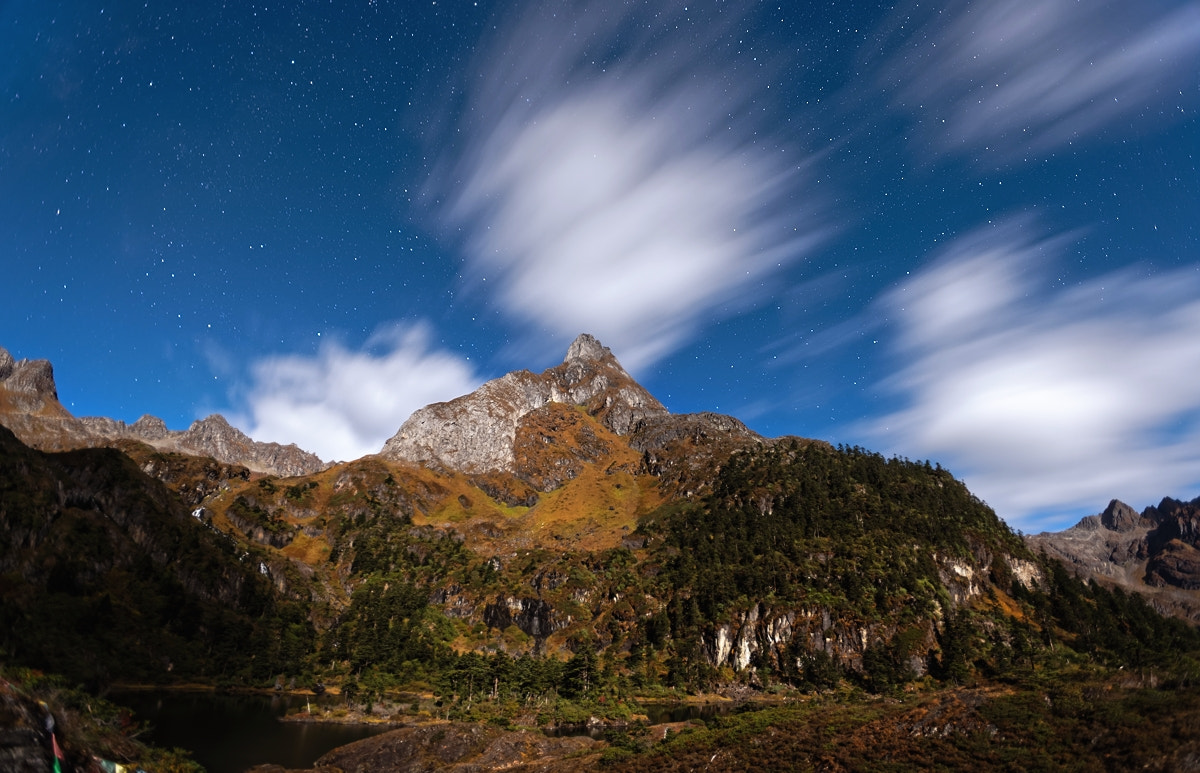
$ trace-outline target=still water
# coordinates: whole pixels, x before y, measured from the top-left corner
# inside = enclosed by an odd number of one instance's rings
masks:
[[[305,697],[273,694],[230,695],[210,692],[154,691],[113,692],[109,697],[113,702],[132,708],[138,721],[152,727],[142,739],[161,747],[186,749],[210,773],[240,773],[257,764],[274,763],[289,768],[308,768],[321,756],[334,748],[392,729],[388,726],[280,722],[278,718],[305,705]],[[652,723],[705,719],[729,712],[730,705],[657,705],[642,707]],[[340,697],[322,696],[320,705],[340,705]],[[588,732],[582,729],[562,729],[554,735],[570,735]]]
[[[280,695],[233,695],[204,692],[133,691],[110,694],[109,699],[133,710],[138,721],[151,725],[151,731],[142,737],[156,746],[184,748],[210,773],[241,773],[255,764],[274,763],[290,768],[308,768],[318,758],[332,749],[393,728],[374,726],[279,722],[278,717],[304,706],[304,697]]]

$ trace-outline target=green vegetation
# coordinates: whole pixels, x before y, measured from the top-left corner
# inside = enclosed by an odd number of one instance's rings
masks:
[[[220,682],[245,684],[264,681],[281,672],[295,673],[315,644],[306,606],[278,594],[259,568],[260,557],[196,520],[156,481],[150,479],[125,455],[102,448],[44,456],[18,445],[9,435],[0,446],[0,537],[12,547],[0,563],[0,643],[16,660],[98,688],[118,680],[160,683],[202,677]]]
[[[1196,629],[1155,614],[1140,598],[1085,585],[1060,567],[1030,554],[1021,540],[944,469],[858,450],[784,441],[770,449],[735,455],[721,472],[710,497],[694,505],[665,507],[644,519],[635,538],[645,540],[645,550],[612,548],[594,553],[527,550],[501,561],[477,556],[451,535],[418,526],[373,495],[354,517],[344,517],[336,533],[359,584],[338,624],[323,638],[317,660],[328,673],[381,674],[396,688],[415,681],[433,686],[446,718],[514,716],[551,705],[561,718],[585,710],[606,717],[632,695],[680,694],[737,682],[822,693],[846,684],[877,694],[899,695],[906,685],[930,679],[949,686],[978,684],[1010,674],[1029,674],[1042,655],[1115,668],[1182,662],[1182,654],[1200,650]],[[720,628],[732,635],[749,620],[758,627],[749,669],[738,672],[712,658]],[[448,618],[428,600],[452,595],[472,601],[477,616],[492,598],[522,599],[519,612],[498,611],[471,626]],[[1043,567],[1042,586],[1030,588],[1013,578],[1012,559]],[[763,632],[785,619],[792,635],[763,642]],[[970,601],[954,601],[968,591],[965,580],[956,588],[952,564],[973,578]],[[812,646],[818,635],[835,643],[830,648]],[[524,631],[511,622],[523,614]]]
[[[1111,672],[1086,669],[1061,669],[1009,685],[916,692],[885,700],[856,699],[846,693],[722,716],[701,724],[693,723],[660,745],[615,744],[602,762],[602,769],[625,773],[640,771],[843,770],[868,771],[932,770],[1026,770],[1030,771],[1093,770],[1184,770],[1200,750],[1196,729],[1200,720],[1200,691],[1177,682],[1153,687],[1114,682]]]
[[[514,726],[581,724],[591,717],[631,720],[634,699],[720,690],[791,699],[785,706],[721,718],[656,745],[636,723],[613,735],[604,763],[617,770],[764,767],[871,769],[972,765],[1052,769],[1168,765],[1132,749],[1135,735],[1183,737],[1200,712],[1200,631],[1160,616],[1139,597],[1081,582],[1061,565],[1036,555],[960,482],[936,465],[789,440],[731,456],[702,499],[672,502],[641,518],[636,528],[594,550],[558,549],[509,533],[518,519],[463,483],[369,461],[301,480],[244,480],[225,494],[214,520],[238,530],[227,534],[189,516],[189,509],[123,454],[102,450],[40,455],[0,435],[0,527],[9,550],[0,561],[0,644],[20,661],[98,688],[117,680],[162,683],[183,679],[266,687],[282,676],[341,687],[348,705],[368,706],[406,693],[425,715]],[[1167,717],[1171,700],[1179,700],[1187,720]],[[433,522],[428,513],[454,511],[449,522]]]

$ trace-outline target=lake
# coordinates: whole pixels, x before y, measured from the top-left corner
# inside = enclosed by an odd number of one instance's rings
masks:
[[[257,764],[274,763],[290,768],[308,768],[321,756],[334,748],[392,729],[388,726],[280,722],[278,718],[305,705],[306,697],[277,694],[231,694],[208,692],[151,690],[113,692],[108,698],[133,710],[138,721],[149,724],[152,729],[142,739],[160,747],[185,749],[211,773],[240,773]],[[671,704],[653,704],[642,707],[652,723],[705,719],[729,712],[730,704],[685,705]],[[310,698],[314,706],[342,705],[340,697]],[[561,730],[558,734],[577,734],[584,730]]]
[[[141,738],[159,747],[186,749],[210,773],[241,773],[255,764],[273,763],[292,768],[308,768],[321,756],[336,747],[392,729],[386,726],[280,722],[277,718],[306,705],[304,696],[245,694],[153,690],[118,692],[108,695],[109,700],[134,710],[137,721],[150,724],[152,729]],[[339,698],[323,697],[321,704],[341,703]]]

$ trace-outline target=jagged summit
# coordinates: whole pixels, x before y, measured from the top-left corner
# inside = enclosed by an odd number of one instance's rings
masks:
[[[1129,505],[1114,498],[1100,516],[1100,522],[1105,528],[1117,532],[1128,532],[1140,527],[1141,516]]]
[[[604,346],[591,334],[582,333],[569,346],[563,364],[578,360],[595,361],[601,361],[607,358],[614,358],[609,348]]]
[[[59,401],[51,363],[47,360],[15,360],[7,350],[0,346],[0,424],[5,424],[24,444],[43,450],[59,450],[110,445],[121,440],[134,440],[146,443],[160,450],[212,457],[222,462],[242,465],[254,471],[284,476],[302,475],[319,471],[328,466],[316,456],[295,446],[253,441],[218,414],[196,421],[185,431],[170,431],[162,419],[146,414],[131,425],[108,417],[74,417]]]
[[[1026,536],[1026,543],[1073,568],[1080,576],[1149,595],[1158,609],[1200,622],[1200,497],[1188,503],[1165,497],[1158,505],[1145,508],[1140,514],[1129,505],[1114,498],[1101,514],[1088,516],[1069,529]]]
[[[58,416],[69,415],[59,401],[51,363],[46,359],[32,360],[22,359],[18,361],[4,348],[0,346],[0,410],[7,412],[18,412],[41,416]]]
[[[514,451],[516,432],[526,416],[550,404],[578,405],[617,435],[628,435],[645,418],[668,415],[667,409],[624,370],[609,349],[589,334],[582,334],[570,346],[562,363],[537,375],[523,369],[488,382],[474,392],[451,401],[430,405],[415,412],[385,445],[381,453],[385,458],[437,465],[469,473],[513,472],[517,460]]]

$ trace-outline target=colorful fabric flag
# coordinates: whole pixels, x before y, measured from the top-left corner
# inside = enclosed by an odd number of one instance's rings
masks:
[[[53,754],[54,754],[53,768],[54,773],[63,773],[63,762],[65,762],[65,757],[57,741],[56,735],[52,732],[51,734]]]

